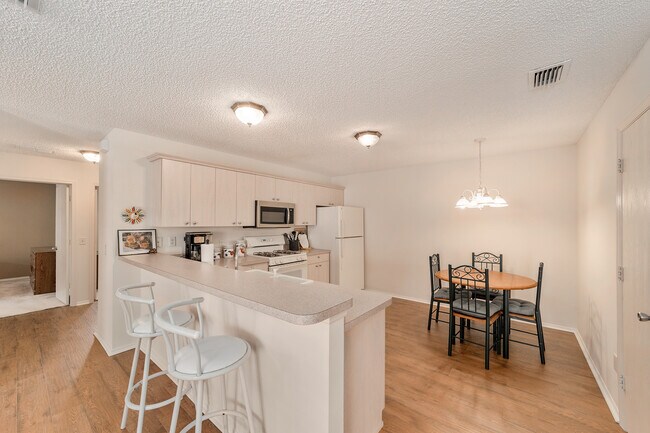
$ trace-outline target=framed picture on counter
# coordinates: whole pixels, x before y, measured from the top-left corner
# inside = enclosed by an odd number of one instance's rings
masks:
[[[151,251],[156,249],[156,229],[140,229],[138,230],[118,230],[118,255],[122,256],[144,254],[149,254]]]

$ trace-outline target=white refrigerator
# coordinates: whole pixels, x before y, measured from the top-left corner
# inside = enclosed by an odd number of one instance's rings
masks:
[[[317,208],[316,225],[309,229],[310,245],[315,248],[330,250],[330,283],[339,285],[346,288],[365,289],[364,272],[364,209],[359,207],[341,206]]]

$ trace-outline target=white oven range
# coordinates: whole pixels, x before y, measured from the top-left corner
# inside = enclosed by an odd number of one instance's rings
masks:
[[[273,235],[269,236],[263,236],[245,237],[247,247],[246,254],[268,259],[269,263],[269,270],[277,274],[287,275],[300,278],[307,279],[308,269],[306,253],[298,251],[290,251],[284,249],[285,243],[285,239],[283,235]]]

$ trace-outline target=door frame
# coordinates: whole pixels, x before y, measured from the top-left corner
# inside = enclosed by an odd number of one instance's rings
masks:
[[[67,227],[68,246],[66,249],[66,266],[68,271],[67,274],[67,286],[68,302],[64,305],[69,306],[71,294],[70,281],[71,248],[72,247],[71,243],[72,235],[71,231],[72,227],[72,208],[71,201],[73,184],[69,180],[43,179],[27,177],[19,177],[1,176],[0,180],[7,181],[53,185],[68,185],[68,198],[69,196],[68,204]],[[55,203],[55,208],[58,208]]]
[[[618,270],[623,264],[622,249],[623,251],[623,205],[622,201],[623,191],[623,173],[617,172],[616,199],[617,214],[616,219],[616,285],[617,291],[616,295],[617,309],[617,357],[615,369],[619,378],[618,397],[619,424],[627,432],[627,427],[625,405],[625,393],[622,386],[620,386],[620,378],[625,376],[624,365],[625,367],[624,336],[624,313],[623,282],[618,277]],[[623,132],[647,112],[650,111],[650,96],[642,104],[630,113],[620,125],[617,129],[617,160],[623,158]]]

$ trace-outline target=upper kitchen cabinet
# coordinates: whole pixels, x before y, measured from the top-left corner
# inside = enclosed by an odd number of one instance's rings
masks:
[[[237,224],[237,172],[228,170],[216,169],[216,196],[215,204],[216,208],[215,217],[215,226],[219,227],[226,226],[233,226]]]
[[[297,225],[314,225],[316,222],[316,202],[317,186],[301,183],[296,183],[295,216],[294,220]]]
[[[326,187],[320,186],[315,186],[315,190],[316,204],[319,206],[341,206],[344,204],[343,195],[343,190],[335,188]]]
[[[255,203],[256,181],[256,176],[252,174],[237,172],[237,225],[242,226],[253,226],[255,223]]]
[[[221,227],[230,226],[250,226],[254,225],[255,219],[255,175],[228,170],[216,169],[216,218],[215,226]]]
[[[296,183],[289,181],[265,176],[255,175],[256,191],[255,195],[257,200],[264,201],[274,201],[292,203],[294,202],[295,198]]]
[[[153,186],[155,203],[152,202],[153,218],[159,226],[177,227],[188,226],[214,226],[215,180],[215,168],[197,165],[184,162],[162,159],[154,161],[153,174]]]

